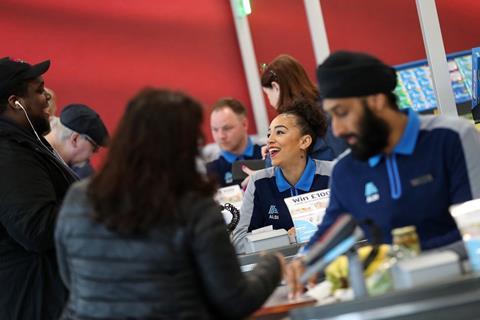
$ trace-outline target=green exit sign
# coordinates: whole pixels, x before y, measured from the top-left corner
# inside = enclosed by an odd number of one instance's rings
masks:
[[[244,17],[251,14],[251,9],[250,0],[236,0],[236,11],[238,16],[243,17]]]

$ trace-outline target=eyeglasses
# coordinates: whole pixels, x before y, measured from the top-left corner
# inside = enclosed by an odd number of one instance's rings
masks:
[[[99,148],[99,145],[90,137],[88,135],[82,134],[81,136],[91,144],[93,148],[93,153],[94,153],[98,152]]]

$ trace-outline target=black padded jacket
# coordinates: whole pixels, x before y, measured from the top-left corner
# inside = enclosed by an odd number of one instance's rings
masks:
[[[218,206],[212,199],[189,195],[184,198],[178,210],[179,223],[154,227],[147,235],[123,236],[109,230],[91,220],[92,207],[86,195],[88,181],[83,181],[73,186],[66,198],[60,213],[55,233],[58,259],[62,278],[71,292],[62,319],[243,319],[258,309],[277,286],[281,277],[280,265],[277,257],[267,254],[250,274],[242,274],[233,248],[229,240],[224,221]]]

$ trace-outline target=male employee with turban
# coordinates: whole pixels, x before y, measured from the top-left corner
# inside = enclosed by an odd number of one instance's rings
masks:
[[[447,245],[460,240],[460,235],[455,223],[449,213],[449,206],[480,197],[480,135],[472,125],[463,120],[441,116],[420,116],[410,109],[399,111],[394,90],[397,82],[395,70],[373,56],[361,53],[341,51],[331,54],[316,70],[324,110],[331,115],[334,134],[346,140],[351,150],[340,157],[333,170],[331,178],[331,199],[324,218],[306,249],[318,240],[342,213],[350,213],[359,222],[371,219],[381,229],[384,243],[391,243],[391,229],[409,225],[416,226],[422,249],[426,250]],[[369,230],[363,229],[370,239]]]

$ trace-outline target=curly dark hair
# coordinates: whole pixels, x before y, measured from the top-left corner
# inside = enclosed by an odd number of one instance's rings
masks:
[[[93,178],[88,188],[88,195],[93,205],[93,219],[110,229],[125,234],[146,232],[160,223],[172,223],[179,220],[177,209],[184,196],[191,193],[212,196],[215,190],[214,184],[197,171],[196,158],[199,153],[199,145],[203,137],[201,127],[203,116],[201,104],[183,93],[160,89],[147,88],[138,93],[129,103],[111,142],[109,152],[101,169]]]
[[[323,137],[326,132],[328,124],[325,115],[321,112],[319,107],[315,105],[312,101],[301,98],[293,100],[284,110],[281,114],[287,114],[294,115],[296,118],[297,125],[300,129],[301,135],[310,135],[312,138],[312,142],[307,150],[307,153],[310,153],[318,137]]]

